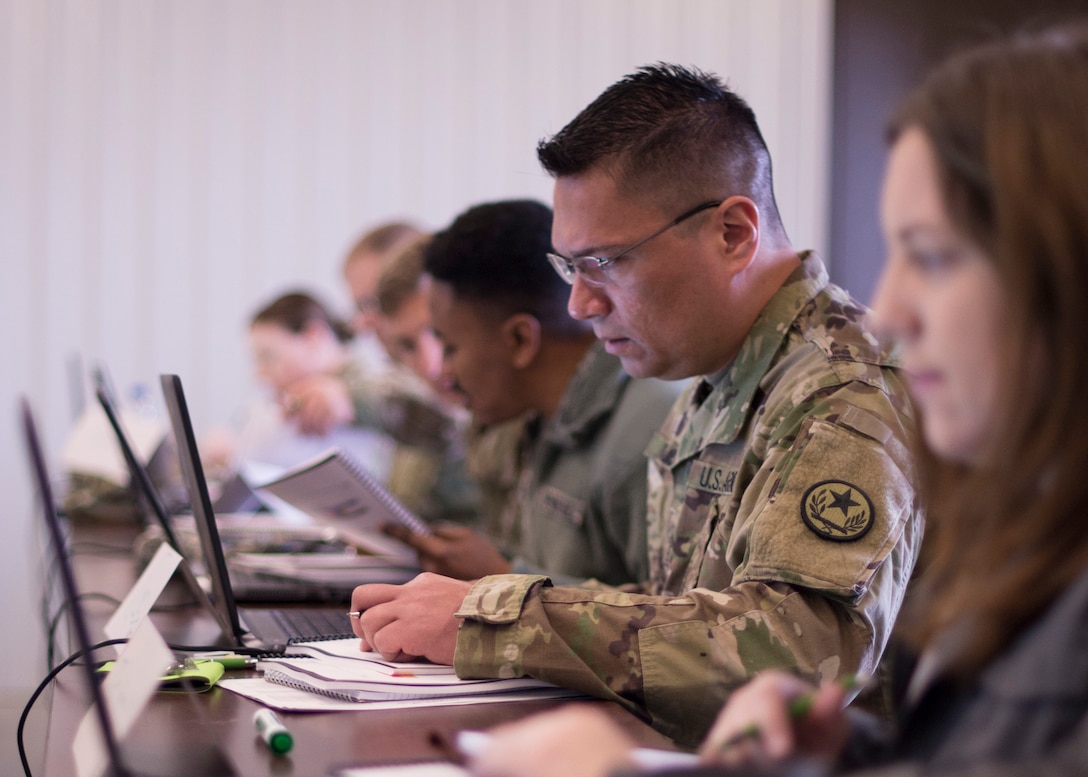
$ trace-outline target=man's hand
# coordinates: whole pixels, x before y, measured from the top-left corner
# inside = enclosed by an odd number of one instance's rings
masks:
[[[425,658],[437,664],[453,665],[459,621],[454,615],[471,587],[470,583],[428,573],[422,573],[405,585],[370,584],[357,587],[352,594],[352,610],[361,614],[352,620],[353,631],[362,639],[365,649],[377,650],[386,660],[403,661]]]
[[[334,375],[319,374],[306,377],[294,382],[283,392],[280,402],[286,417],[295,419],[301,431],[306,434],[325,435],[334,427],[351,423],[355,413],[350,393],[342,380]]]
[[[488,575],[509,573],[510,563],[489,540],[466,526],[454,525],[437,526],[431,536],[418,534],[401,524],[389,524],[382,527],[383,532],[407,544],[417,551],[421,570],[464,580],[474,580]]]

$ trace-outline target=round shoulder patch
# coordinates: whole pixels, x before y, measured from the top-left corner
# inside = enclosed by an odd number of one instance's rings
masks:
[[[837,480],[826,480],[813,485],[806,490],[801,501],[801,515],[806,525],[820,537],[837,542],[848,542],[860,539],[870,530],[874,522],[875,514],[873,503],[866,493],[853,484]]]

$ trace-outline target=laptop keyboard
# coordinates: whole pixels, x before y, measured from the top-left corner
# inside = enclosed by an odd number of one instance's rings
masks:
[[[272,618],[291,636],[291,641],[295,642],[345,638],[354,636],[346,613],[328,610],[284,609],[271,611]]]

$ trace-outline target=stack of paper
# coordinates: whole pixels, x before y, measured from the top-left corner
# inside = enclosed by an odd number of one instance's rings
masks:
[[[521,698],[528,692],[538,698],[550,698],[576,696],[575,692],[531,678],[466,680],[457,677],[452,667],[420,662],[403,663],[386,661],[377,653],[359,651],[359,639],[349,639],[293,644],[287,649],[291,655],[263,660],[257,665],[265,680],[332,697],[355,702],[371,702],[414,699],[419,700],[517,693]]]
[[[228,560],[231,569],[275,579],[336,588],[349,588],[366,583],[406,583],[420,572],[417,566],[385,557],[349,554],[321,553],[233,553]]]

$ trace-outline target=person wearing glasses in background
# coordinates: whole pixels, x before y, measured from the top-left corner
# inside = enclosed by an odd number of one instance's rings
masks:
[[[347,253],[341,267],[343,280],[353,303],[354,311],[348,322],[355,333],[354,346],[358,360],[367,374],[377,374],[389,370],[393,364],[379,326],[381,318],[377,287],[384,267],[414,242],[424,237],[425,232],[415,225],[405,221],[388,221],[375,226],[360,235]]]
[[[908,445],[915,426],[911,406],[892,360],[865,325],[866,308],[830,282],[818,256],[792,248],[778,214],[773,192],[770,157],[750,107],[712,75],[670,64],[648,66],[614,84],[537,152],[542,164],[555,179],[552,265],[571,286],[568,305],[633,377],[697,378],[680,396],[649,447],[648,514],[649,577],[632,593],[554,586],[542,575],[496,575],[471,583],[425,574],[402,586],[361,586],[353,593],[354,629],[364,643],[388,656],[418,656],[454,666],[461,678],[528,675],[623,704],[684,745],[702,740],[727,695],[762,668],[779,667],[816,681],[875,671],[911,575],[923,532]]]

